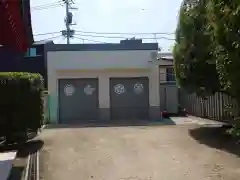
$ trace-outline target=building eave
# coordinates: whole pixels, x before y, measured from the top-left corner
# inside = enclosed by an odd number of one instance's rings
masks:
[[[34,41],[33,36],[32,26],[31,19],[30,1],[31,0],[21,0],[21,4],[22,18],[24,22],[27,39],[27,40],[30,46],[31,45],[32,45]]]
[[[20,52],[25,52],[27,48],[31,45],[32,45],[33,39],[32,28],[31,23],[30,2],[30,0],[18,0],[14,1],[1,1],[0,6],[0,43],[1,44],[7,48]]]
[[[158,44],[156,43],[149,43],[133,44],[112,43],[111,43],[107,43],[103,44],[50,44],[48,47],[48,51],[110,51],[129,50],[148,50],[157,51],[158,49]]]

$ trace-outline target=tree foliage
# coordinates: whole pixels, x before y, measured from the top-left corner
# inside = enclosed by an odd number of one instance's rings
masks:
[[[240,136],[240,53],[240,0],[184,0],[180,10],[180,14],[178,26],[176,32],[176,43],[174,47],[175,71],[178,82],[181,87],[191,92],[200,93],[202,95],[208,95],[205,93],[213,93],[219,91],[223,91],[237,100],[239,107],[235,116],[236,123],[234,125],[232,133]]]
[[[202,1],[184,0],[181,6],[178,25],[176,32],[176,43],[173,52],[175,60],[175,71],[178,83],[180,86],[189,92],[196,92],[202,95],[206,93],[214,93],[220,89],[220,85],[218,79],[218,75],[216,69],[216,64],[213,55],[212,51],[211,34],[210,28],[207,22],[208,20],[206,16],[207,13],[206,8],[207,1],[203,0]]]
[[[214,53],[216,61],[216,65],[217,71],[219,75],[219,79],[223,89],[236,98],[239,103],[240,103],[240,59],[240,0],[210,0],[207,7],[207,12],[208,22],[212,30],[212,37],[214,37]]]
[[[213,93],[217,91],[223,91],[236,98],[240,105],[240,70],[240,4],[240,0],[184,0],[181,7],[178,25],[176,32],[176,43],[173,51],[175,59],[175,71],[178,82],[181,87],[191,92],[201,92],[203,91]]]

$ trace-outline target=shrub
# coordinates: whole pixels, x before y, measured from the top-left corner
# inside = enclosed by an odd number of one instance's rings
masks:
[[[19,72],[8,72],[6,73],[0,73],[0,136],[10,136],[17,133],[27,132],[28,130],[32,130],[36,131],[37,129],[41,127],[43,120],[43,101],[42,97],[43,93],[43,82],[42,75],[38,74]]]
[[[240,128],[236,126],[232,127],[232,128],[228,130],[228,133],[235,138],[239,139],[240,137]]]

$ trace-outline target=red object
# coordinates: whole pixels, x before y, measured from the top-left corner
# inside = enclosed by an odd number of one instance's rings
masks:
[[[28,46],[29,48],[28,40],[26,32],[26,28],[24,24],[23,19],[21,12],[21,1],[19,0],[0,0],[0,44],[11,48],[21,52],[25,52],[27,48]]]
[[[169,117],[169,113],[167,111],[163,111],[162,114],[163,119],[164,118],[168,118]]]

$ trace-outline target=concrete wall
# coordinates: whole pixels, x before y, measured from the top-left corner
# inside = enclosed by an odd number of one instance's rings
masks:
[[[159,60],[158,59],[159,63],[158,62],[159,66],[173,66],[173,61],[169,60]]]
[[[168,82],[167,79],[167,67],[173,67],[173,61],[169,60],[159,60],[159,62],[157,64],[159,65],[160,83],[160,98],[161,96],[160,103],[161,111],[166,110],[170,113],[173,114],[177,114],[178,112],[178,107],[179,101],[178,96],[179,96],[178,92],[178,88],[175,82]],[[164,54],[165,56],[170,55],[168,54]]]
[[[159,68],[151,63],[149,62],[152,60],[151,51],[147,50],[137,50],[133,51],[71,51],[65,52],[61,51],[55,52],[47,52],[48,66],[48,88],[50,95],[50,120],[53,122],[57,122],[58,118],[58,79],[67,78],[99,78],[99,96],[100,118],[106,119],[109,114],[110,103],[109,86],[109,77],[149,77],[149,89],[150,113],[152,118],[157,118],[160,109],[159,84]]]
[[[152,60],[151,53],[155,51],[143,50],[136,50],[134,51],[68,51],[48,52],[47,54],[48,64],[48,68],[49,70],[53,68],[56,69],[93,69],[114,68],[147,68],[151,67],[151,64],[152,63],[148,62]]]
[[[160,95],[162,98],[160,99],[160,103],[161,111],[165,110],[170,113],[172,114],[176,114],[178,113],[179,97],[178,99],[179,94],[178,91],[179,91],[177,86],[176,85],[166,84],[161,84],[160,87]]]

